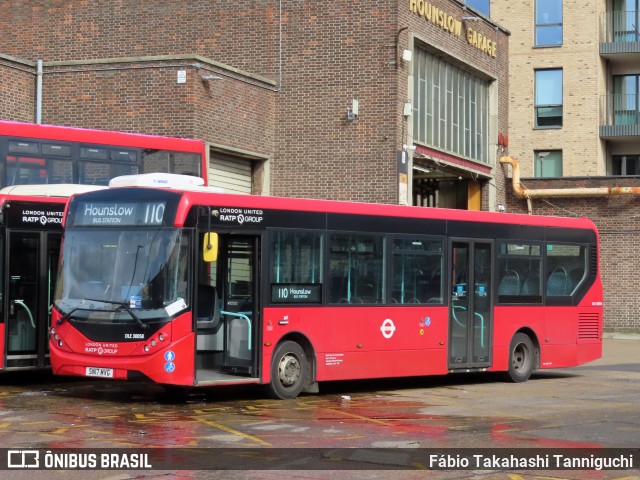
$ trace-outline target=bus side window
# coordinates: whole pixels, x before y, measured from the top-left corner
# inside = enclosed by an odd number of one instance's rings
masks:
[[[272,231],[269,240],[269,253],[270,259],[269,280],[272,290],[272,302],[277,303],[320,303],[322,299],[323,266],[324,268],[323,254],[324,234],[320,231],[306,231],[290,229]],[[282,295],[282,292],[288,292],[290,288],[299,288],[303,286],[315,293],[310,296],[298,299]],[[329,280],[330,286],[330,292],[335,292],[333,275]]]
[[[587,261],[587,255],[588,247],[585,245],[569,244],[548,244],[546,252],[547,254],[547,274],[546,291],[548,296],[571,296],[581,284],[585,281],[588,270]]]
[[[330,303],[367,304],[384,303],[383,281],[384,277],[384,240],[382,235],[367,234],[369,235],[341,234],[333,233],[330,237],[330,256],[329,260],[331,281]]]
[[[442,303],[442,279],[441,275],[443,260],[443,241],[420,237],[393,238],[392,251],[392,289],[390,303],[395,304],[409,304]]]
[[[537,243],[524,243],[500,242],[498,246],[498,303],[521,304],[542,304],[541,272],[542,268],[542,253],[541,245]]]

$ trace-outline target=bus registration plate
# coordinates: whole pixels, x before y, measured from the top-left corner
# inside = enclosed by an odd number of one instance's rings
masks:
[[[85,376],[96,377],[113,378],[113,369],[109,368],[86,367],[86,371]]]

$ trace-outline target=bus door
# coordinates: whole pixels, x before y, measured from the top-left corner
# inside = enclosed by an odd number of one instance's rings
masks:
[[[211,318],[216,317],[215,321],[197,321],[197,365],[196,380],[200,382],[219,379],[216,372],[228,375],[256,376],[257,349],[256,345],[259,308],[258,302],[259,274],[259,246],[260,236],[220,234],[218,241],[218,260],[207,268],[199,269],[198,294],[198,320],[202,317],[202,311],[218,310],[215,314],[211,312]],[[214,301],[205,300],[214,297]]]
[[[61,232],[31,232],[9,231],[8,236],[7,275],[8,283],[6,311],[4,320],[6,329],[4,367],[9,368],[34,368],[49,366],[47,333],[49,325],[50,309],[53,297],[58,265],[61,237]]]
[[[222,304],[222,313],[226,327],[223,372],[250,374],[255,373],[254,364],[256,349],[254,339],[255,326],[259,324],[256,317],[258,313],[256,292],[257,286],[258,250],[258,237],[228,236],[222,244],[221,250],[223,262],[221,271],[224,296]]]
[[[451,302],[449,316],[449,339],[448,362],[450,369],[463,369],[487,367],[491,365],[492,302],[491,288],[492,284],[492,243],[472,240],[452,240],[450,253]]]

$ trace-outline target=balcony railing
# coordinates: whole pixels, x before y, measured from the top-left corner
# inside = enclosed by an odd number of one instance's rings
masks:
[[[625,43],[640,42],[640,27],[639,22],[640,14],[636,11],[612,11],[601,14],[600,37],[600,42],[611,43]]]
[[[632,54],[636,56],[640,53],[640,28],[638,20],[640,16],[638,12],[634,11],[614,11],[612,12],[606,12],[601,15],[599,54],[603,56],[608,57],[623,54]]]
[[[640,99],[637,94],[608,94],[600,97],[599,113],[600,119],[600,135],[608,137],[611,136],[635,136],[640,135],[640,107],[639,103]]]

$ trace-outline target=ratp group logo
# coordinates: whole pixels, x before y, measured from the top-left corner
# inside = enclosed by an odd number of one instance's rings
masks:
[[[7,455],[7,468],[14,469],[39,468],[40,464],[40,452],[37,450],[8,450]]]

